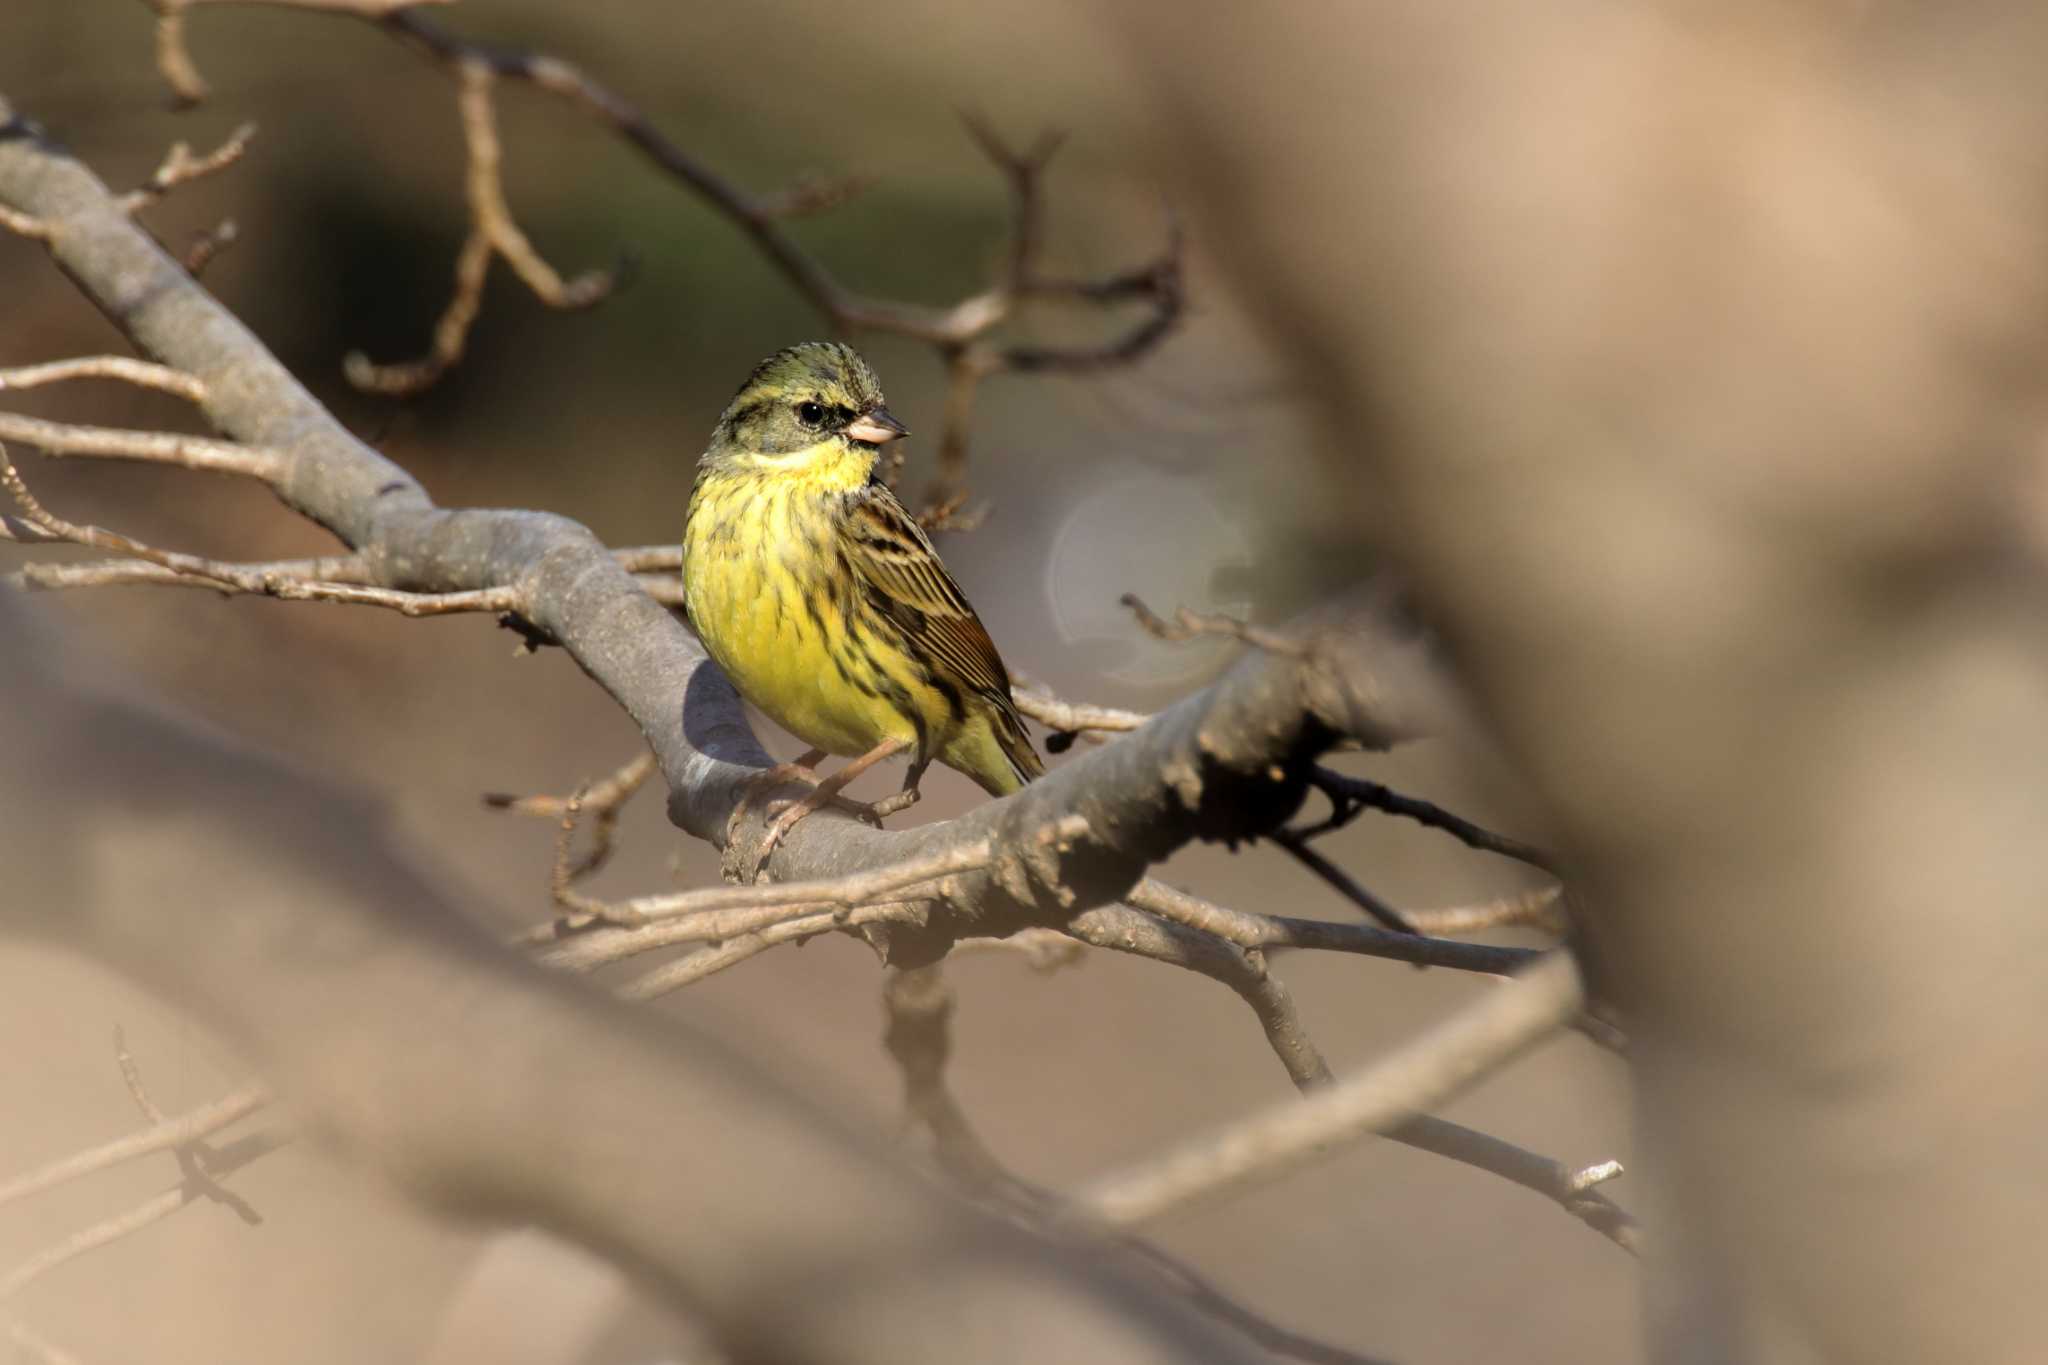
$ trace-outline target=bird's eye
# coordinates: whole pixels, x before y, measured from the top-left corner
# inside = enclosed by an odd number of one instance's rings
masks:
[[[817,426],[822,424],[826,412],[821,404],[813,401],[806,401],[797,405],[796,413],[800,421],[807,426]]]

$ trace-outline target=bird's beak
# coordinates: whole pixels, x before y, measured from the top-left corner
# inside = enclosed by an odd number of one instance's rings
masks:
[[[909,434],[908,430],[884,407],[878,406],[856,419],[843,429],[848,438],[870,444],[880,445]]]

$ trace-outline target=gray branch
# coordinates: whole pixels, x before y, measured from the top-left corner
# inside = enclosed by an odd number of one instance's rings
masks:
[[[728,851],[737,866],[761,834],[758,818],[732,822],[739,784],[768,762],[731,688],[687,630],[645,592],[584,526],[538,511],[437,508],[412,476],[346,431],[245,328],[147,235],[92,173],[17,119],[0,142],[0,201],[47,224],[47,248],[80,287],[145,353],[200,383],[204,416],[224,434],[277,456],[265,479],[289,506],[332,531],[363,559],[371,585],[410,592],[507,591],[528,628],[560,645],[631,715],[649,741],[668,785],[670,817],[683,829]],[[1153,863],[1192,838],[1235,839],[1268,832],[1300,804],[1314,757],[1341,735],[1379,748],[1427,728],[1429,703],[1419,651],[1369,630],[1363,604],[1302,622],[1288,653],[1251,652],[1215,686],[1184,701],[1120,742],[1077,758],[1022,793],[949,821],[905,831],[879,831],[835,811],[808,818],[777,848],[767,870],[778,881],[849,875],[988,840],[1003,853],[987,871],[952,878],[924,926],[875,926],[872,939],[897,966],[933,961],[963,935],[999,935],[1030,924],[1062,925],[1082,910],[1116,900]]]

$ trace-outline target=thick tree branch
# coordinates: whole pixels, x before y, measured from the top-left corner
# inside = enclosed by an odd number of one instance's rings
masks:
[[[670,788],[670,815],[686,830],[724,847],[740,781],[768,763],[730,687],[668,611],[649,598],[584,527],[545,513],[435,508],[413,478],[338,425],[244,327],[129,220],[90,172],[16,122],[0,142],[0,202],[52,224],[50,252],[139,347],[205,386],[204,414],[221,430],[267,456],[249,470],[363,556],[371,586],[421,593],[495,591],[540,634],[557,641],[628,710],[647,737]],[[963,934],[999,934],[1027,923],[1060,925],[1083,908],[1115,899],[1153,862],[1192,837],[1239,838],[1270,830],[1299,803],[1311,759],[1340,734],[1383,745],[1425,725],[1415,652],[1382,639],[1375,650],[1358,619],[1336,612],[1305,624],[1290,653],[1251,655],[1208,691],[1186,700],[1123,741],[1077,758],[1024,792],[951,821],[907,831],[880,831],[830,811],[805,820],[775,852],[769,869],[777,880],[847,875],[989,840],[1003,855],[988,873],[966,875],[929,924],[882,930],[885,952],[906,965],[934,959]],[[1086,820],[1087,833],[1071,840],[1043,837],[1073,814]],[[759,821],[749,819],[735,832],[742,845],[759,838]]]

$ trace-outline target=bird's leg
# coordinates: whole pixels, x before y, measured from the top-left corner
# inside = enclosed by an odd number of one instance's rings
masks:
[[[753,775],[740,784],[740,798],[735,805],[728,822],[728,831],[736,829],[748,809],[776,788],[797,782],[815,790],[820,781],[815,771],[816,766],[826,757],[826,750],[812,747],[794,760],[778,763]]]
[[[795,824],[833,800],[840,790],[876,764],[902,751],[909,742],[899,738],[886,739],[864,754],[852,760],[832,775],[816,781],[810,793],[782,809],[765,832],[756,863],[756,875],[781,840]]]
[[[815,789],[821,781],[814,769],[827,755],[825,750],[812,747],[793,760],[779,763],[761,771],[743,783],[742,807],[783,785],[797,783]]]

